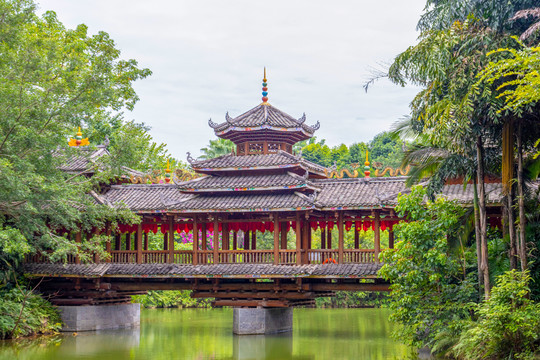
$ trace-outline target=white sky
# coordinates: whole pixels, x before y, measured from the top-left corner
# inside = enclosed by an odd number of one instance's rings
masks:
[[[369,76],[371,68],[382,62],[388,63],[399,53],[417,41],[416,25],[426,0],[344,0],[324,1],[274,0],[265,2],[253,0],[169,0],[38,0],[41,11],[53,10],[67,27],[72,28],[81,23],[87,24],[92,35],[102,30],[108,32],[122,52],[122,57],[136,59],[141,67],[146,67],[153,71],[153,76],[134,84],[140,99],[133,112],[127,112],[124,117],[152,126],[151,134],[157,142],[164,142],[174,157],[185,160],[187,150],[197,157],[210,139],[216,138],[213,131],[207,124],[208,118],[221,124],[227,111],[233,118],[261,103],[261,83],[263,67],[267,67],[269,103],[297,118],[305,111],[308,125],[320,121],[322,126],[315,136],[326,139],[330,146],[370,140],[375,134],[389,129],[393,123],[408,112],[408,105],[418,90],[412,87],[401,88],[384,80],[377,82],[366,94],[361,86]]]

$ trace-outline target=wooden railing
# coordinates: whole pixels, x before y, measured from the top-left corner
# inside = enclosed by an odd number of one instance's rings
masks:
[[[297,263],[296,252],[296,250],[279,250],[279,264],[293,265]]]
[[[261,264],[274,264],[274,250],[220,250],[217,254],[217,263],[228,264],[240,263]],[[168,250],[158,250],[144,251],[140,252],[141,258],[138,260],[138,251],[134,250],[127,251],[123,250],[119,251],[115,250],[111,252],[110,260],[100,260],[115,263],[126,263],[135,264],[139,262],[146,264],[164,264],[170,262]],[[329,259],[339,262],[339,253],[338,249],[312,249],[300,251],[302,260],[307,259],[307,264],[322,264],[326,262],[334,262]],[[375,251],[372,249],[347,249],[343,251],[343,259],[342,263],[350,264],[367,263],[371,263],[375,262]],[[297,251],[294,249],[280,250],[279,251],[278,264],[289,265],[293,265],[297,264]],[[178,264],[193,264],[193,252],[190,250],[174,250],[172,262]],[[214,256],[215,254],[213,250],[198,250],[198,264],[214,264]],[[50,263],[49,259],[42,254],[27,255],[25,261],[29,263]],[[67,263],[77,263],[77,257],[73,255],[68,255]],[[63,261],[58,261],[58,263],[63,263]]]
[[[375,262],[375,253],[374,249],[351,249],[349,250],[344,250],[344,263],[371,263]]]
[[[123,250],[121,251],[111,251],[111,262],[116,263],[137,263],[137,251],[127,251]]]
[[[193,252],[188,250],[175,250],[173,254],[173,262],[177,264],[192,264],[193,262]]]

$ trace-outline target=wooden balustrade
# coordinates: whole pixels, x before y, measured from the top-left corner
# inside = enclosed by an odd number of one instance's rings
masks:
[[[344,263],[371,263],[375,262],[375,249],[353,249],[349,250],[344,250]]]
[[[116,251],[111,251],[111,262],[116,263],[137,263],[137,251],[118,251],[114,250]]]
[[[143,256],[142,263],[152,264],[150,263],[167,263],[168,255],[168,250],[160,250],[158,251],[144,251],[143,250],[142,255]]]
[[[173,262],[177,264],[192,264],[193,262],[193,252],[190,250],[175,250],[173,254],[174,254]]]
[[[274,264],[274,250],[220,250],[217,254],[218,263],[228,264],[239,263],[270,264]],[[343,252],[343,263],[351,264],[362,263],[375,263],[375,249],[345,249]],[[311,250],[301,250],[299,254],[303,254],[307,251],[307,259],[309,264],[322,264],[328,259],[333,259],[338,263],[339,249],[309,249]],[[163,264],[168,263],[169,257],[169,250],[142,251],[142,263],[147,264]],[[111,255],[110,262],[115,263],[137,263],[137,250],[112,250]],[[292,249],[284,250],[280,249],[279,253],[278,264],[291,265],[297,264],[297,249]],[[193,251],[189,250],[175,250],[173,253],[173,263],[180,264],[193,264]],[[214,264],[214,257],[215,255],[213,250],[199,250],[197,255],[199,264]],[[49,259],[42,253],[25,256],[25,262],[30,263],[50,263]],[[62,261],[56,263],[67,263],[72,264],[76,263],[76,256],[72,255],[68,255],[66,262]]]
[[[290,250],[280,250],[279,253],[279,264],[293,265],[297,263],[296,256],[296,252],[295,248]]]

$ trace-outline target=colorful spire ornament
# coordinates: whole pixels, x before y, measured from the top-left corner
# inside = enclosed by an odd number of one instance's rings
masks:
[[[268,105],[268,92],[266,74],[266,69],[264,66],[264,76],[262,85],[263,85],[262,89],[262,93],[263,97],[262,96],[263,105]]]
[[[166,183],[170,183],[171,178],[171,174],[170,165],[169,159],[167,159],[167,168],[165,170],[165,181]]]
[[[75,139],[71,138],[68,143],[69,146],[85,146],[89,145],[88,137],[83,139],[81,129],[79,126],[78,130],[77,135],[76,133]]]
[[[366,160],[364,164],[365,164],[364,169],[364,173],[365,177],[370,177],[370,163],[368,159],[368,150],[366,150]]]

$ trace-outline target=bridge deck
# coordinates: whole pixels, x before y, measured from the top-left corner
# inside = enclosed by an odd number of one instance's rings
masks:
[[[352,264],[336,264],[288,265],[252,264],[227,264],[205,265],[170,264],[116,264],[112,263],[90,264],[42,264],[25,264],[25,273],[32,277],[61,277],[102,278],[182,278],[186,279],[193,278],[296,278],[329,278],[370,279],[377,278],[377,272],[383,264],[376,263]]]

